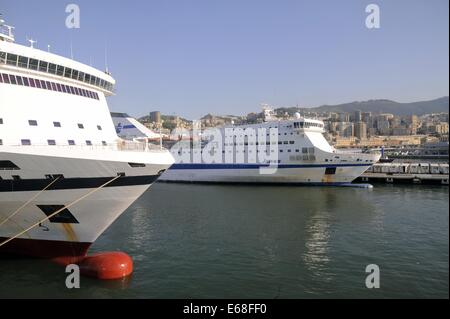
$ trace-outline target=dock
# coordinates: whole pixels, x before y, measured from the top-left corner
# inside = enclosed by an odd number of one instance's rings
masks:
[[[356,179],[357,182],[383,183],[396,184],[421,184],[444,185],[449,185],[449,175],[437,174],[416,174],[394,173],[368,173],[366,172]]]
[[[437,163],[376,163],[358,178],[356,180],[357,182],[384,183],[422,184],[449,185],[449,165],[446,163],[435,164]]]

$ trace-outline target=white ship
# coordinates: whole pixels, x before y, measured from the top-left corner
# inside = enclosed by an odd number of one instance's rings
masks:
[[[244,125],[221,128],[222,145],[218,145],[221,141],[210,141],[214,146],[197,150],[191,150],[191,158],[195,159],[195,152],[212,154],[219,153],[213,162],[205,163],[203,155],[200,163],[193,161],[187,163],[178,161],[167,171],[163,175],[160,180],[165,181],[183,182],[256,183],[279,184],[334,185],[348,184],[358,177],[379,159],[381,155],[377,153],[356,153],[340,152],[330,145],[323,135],[324,131],[324,123],[319,120],[302,118],[297,114],[296,119],[286,120],[277,120],[270,108],[264,108],[265,122],[256,124]],[[171,151],[179,158],[185,150],[176,148]],[[257,159],[261,153],[270,159],[263,161]],[[257,134],[263,128],[264,135]]]
[[[199,147],[195,148],[195,134],[191,134],[191,140],[180,141],[171,147],[171,151],[175,158],[176,163],[160,177],[159,181],[176,182],[229,183],[299,184],[314,185],[336,185],[349,184],[380,159],[381,153],[345,152],[337,150],[329,144],[323,135],[325,131],[323,122],[315,119],[302,118],[297,114],[296,118],[287,120],[279,120],[274,116],[272,108],[264,107],[265,122],[255,124],[230,126],[217,129],[221,138],[217,139],[205,138],[206,131],[200,138]],[[143,138],[148,137],[146,131],[141,130],[140,134],[135,132],[134,138]],[[257,135],[262,128],[265,135]],[[124,133],[122,138],[132,138]]]
[[[12,28],[0,21],[0,252],[8,252],[47,258],[57,258],[85,256],[89,247],[174,161],[168,150],[150,149],[148,144],[126,142],[118,138],[107,104],[106,98],[114,93],[115,80],[107,73],[67,58],[34,48],[15,43]]]

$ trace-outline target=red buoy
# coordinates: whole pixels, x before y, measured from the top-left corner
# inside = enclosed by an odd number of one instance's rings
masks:
[[[61,265],[77,264],[80,268],[80,273],[83,275],[100,279],[106,280],[121,279],[130,275],[133,271],[133,262],[130,256],[122,252],[102,252],[91,255],[77,256],[61,256],[52,258],[51,260]]]
[[[104,280],[120,279],[129,276],[133,270],[133,262],[130,256],[122,252],[103,252],[84,257],[78,264],[80,267],[80,271],[82,275]]]

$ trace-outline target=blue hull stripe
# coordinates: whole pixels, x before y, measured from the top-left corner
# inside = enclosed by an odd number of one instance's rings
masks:
[[[100,177],[78,178],[61,178],[48,188],[47,191],[54,190],[82,189],[89,188],[96,188],[107,182],[113,177]],[[10,180],[0,179],[0,193],[5,192],[36,191],[40,191],[46,187],[51,181],[51,180],[43,178],[41,179],[22,179],[18,180],[8,179]],[[149,185],[156,181],[159,175],[146,175],[142,176],[124,176],[119,178],[106,186],[107,187],[134,186],[139,185]]]
[[[262,167],[270,167],[269,164],[187,164],[182,163],[178,164],[174,164],[169,168],[172,170],[202,169],[258,169]],[[282,164],[274,165],[274,168],[282,169],[291,168],[323,168],[346,167],[371,166],[373,163],[367,163],[363,164]]]
[[[203,184],[207,185],[211,184],[234,185],[250,185],[255,186],[253,185],[270,186],[347,186],[358,187],[359,184],[352,184],[348,182],[259,182],[261,181],[255,182],[240,182],[232,181],[234,182],[224,181],[208,181],[186,180],[164,180],[164,177],[163,177],[156,182],[161,183],[168,183],[197,184]]]

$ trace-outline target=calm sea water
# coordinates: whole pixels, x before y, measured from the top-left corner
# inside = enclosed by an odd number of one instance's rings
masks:
[[[155,185],[124,213],[94,244],[91,251],[123,250],[134,258],[135,272],[128,280],[107,282],[82,277],[80,289],[68,290],[65,286],[64,268],[43,260],[0,258],[0,297],[127,298],[408,298],[448,298],[449,268],[449,193],[446,187],[376,185],[373,190],[352,188],[326,187],[288,187],[169,184],[161,183]],[[377,264],[381,270],[380,289],[365,288],[365,267],[369,264]]]

